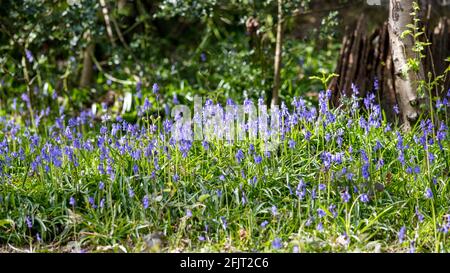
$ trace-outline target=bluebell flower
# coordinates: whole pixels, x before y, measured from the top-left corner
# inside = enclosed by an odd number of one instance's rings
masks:
[[[261,223],[261,227],[264,228],[268,225],[269,222],[266,220]]]
[[[352,181],[354,176],[355,175],[351,172],[347,172],[346,175],[346,179],[350,181]]]
[[[409,253],[415,253],[415,242],[413,241],[411,241],[410,246]]]
[[[206,59],[206,55],[203,51],[200,55],[200,58],[202,62],[206,62],[207,58]]]
[[[256,185],[256,184],[258,180],[257,181],[257,176],[256,175],[254,176],[253,177],[250,181],[250,183],[252,186]]]
[[[323,226],[322,222],[319,222],[316,227],[317,231],[322,232],[323,230]]]
[[[31,103],[30,105],[30,100],[29,96],[25,93],[24,92],[21,96],[21,98],[27,105],[27,107],[30,107]]]
[[[293,195],[293,192],[291,187],[289,183],[287,181],[287,187],[289,190],[289,194],[292,195]]]
[[[94,197],[90,197],[89,196],[88,201],[91,207],[95,209],[96,207]]]
[[[29,63],[33,63],[34,59],[33,55],[30,50],[26,49],[25,52],[26,57]]]
[[[350,202],[349,201],[350,197],[350,193],[349,195],[348,190],[344,191],[346,192],[341,193],[341,198],[344,203]]]
[[[222,216],[221,219],[222,222],[222,226],[226,231],[227,227],[227,223],[226,218]]]
[[[157,83],[154,83],[152,87],[153,94],[158,94],[160,88],[159,87]]]
[[[357,86],[353,83],[351,83],[351,87],[352,91],[353,94],[357,95],[359,94],[359,90]]]
[[[142,83],[140,79],[136,84],[136,92],[139,93],[140,93],[142,88]]]
[[[254,153],[255,149],[255,148],[254,144],[250,144],[249,147],[248,153],[250,154]]]
[[[187,209],[186,214],[187,219],[188,218],[192,217],[192,211],[189,209]]]
[[[130,198],[134,197],[135,193],[134,195],[134,192],[132,188],[129,188],[128,191],[128,195]]]
[[[262,157],[258,155],[257,154],[254,158],[254,160],[256,164],[260,164],[262,161]]]
[[[434,162],[435,158],[434,154],[430,152],[428,154],[428,159],[431,164]],[[418,172],[416,173],[420,173],[420,167],[416,166],[417,169],[418,167]]]
[[[147,195],[143,197],[142,202],[144,209],[147,209],[149,206],[149,199]]]
[[[25,219],[26,221],[27,227],[31,229],[32,227],[32,222],[30,217],[28,216],[27,215]]]
[[[335,218],[339,215],[338,214],[336,211],[336,205],[332,204],[328,207],[328,209],[331,213],[333,216],[333,218]]]
[[[151,104],[148,98],[146,96],[143,106],[143,111],[146,112],[149,110],[150,110],[151,106]]]
[[[363,101],[364,101],[364,106],[365,104],[366,109],[370,109],[374,99],[375,99],[375,97],[373,93],[369,92],[366,97],[365,97]]]
[[[306,194],[306,187],[303,181],[304,180],[300,180],[300,181],[297,187],[296,191],[296,195],[301,199],[303,199]]]
[[[406,169],[406,173],[408,174],[412,174],[413,170],[411,166],[408,166]]]
[[[384,161],[381,157],[377,162],[377,170],[378,170],[382,167],[384,166]]]
[[[379,81],[377,77],[375,77],[374,82],[374,90],[377,91],[379,90]]]
[[[272,243],[272,247],[275,249],[279,249],[282,248],[282,240],[279,238],[275,238]]]
[[[429,188],[427,188],[425,193],[425,197],[428,199],[434,198],[433,197],[433,193],[431,189]]]
[[[71,196],[69,200],[69,204],[72,206],[75,206],[75,200],[73,196]]]
[[[362,175],[365,180],[368,180],[370,175],[369,172],[369,164],[365,163],[362,167]]]
[[[312,199],[316,199],[317,198],[316,189],[312,189],[311,193],[311,197]]]
[[[441,99],[439,99],[441,98],[437,99],[436,104],[436,109],[439,110],[443,107],[443,105]]]
[[[362,194],[360,197],[360,201],[364,203],[365,203],[369,202],[369,198],[367,194]]]
[[[326,216],[326,212],[323,210],[319,208],[318,210],[317,208],[317,214],[319,218],[325,217]]]
[[[245,205],[247,203],[247,199],[245,193],[246,192],[242,192],[241,201],[242,205]]]
[[[393,109],[396,114],[398,115],[400,113],[398,105],[396,105],[398,104],[394,105]]]
[[[336,142],[338,145],[338,147],[341,147],[343,143],[343,138],[340,136],[338,136],[336,140]]]
[[[404,240],[406,232],[406,227],[404,226],[402,226],[398,233],[398,239],[401,244]]]
[[[236,154],[235,156],[237,161],[239,162],[237,163],[241,163],[244,158],[244,154],[242,150],[240,149],[239,149]]]
[[[288,145],[289,143],[289,148],[291,149],[295,148],[296,142],[294,140],[290,139]]]
[[[352,124],[353,124],[353,120],[352,119],[348,119],[347,122],[347,128],[351,128]]]
[[[442,226],[441,225],[440,232],[441,232],[445,234],[447,234],[449,232],[450,228],[450,215],[446,215],[445,217],[445,221]]]
[[[177,94],[174,94],[173,97],[173,104],[177,105],[178,103],[179,105],[179,101],[177,95]]]
[[[277,208],[274,204],[271,209],[273,217],[274,215],[275,217],[278,213]]]
[[[404,155],[403,151],[400,151],[399,154],[398,158],[397,158],[403,166],[406,164]]]
[[[374,147],[374,151],[377,151],[381,149],[382,147],[381,143],[380,143],[377,139],[376,144]]]
[[[179,180],[179,175],[178,174],[174,174],[173,177],[173,181],[176,182]]]
[[[172,127],[172,122],[170,120],[166,119],[163,123],[163,128],[165,133],[169,133],[171,131]]]
[[[305,226],[309,227],[313,222],[314,221],[314,217],[312,216],[310,216],[305,223]]]
[[[308,131],[307,130],[305,134],[305,138],[308,142],[309,141],[312,135],[312,133]]]

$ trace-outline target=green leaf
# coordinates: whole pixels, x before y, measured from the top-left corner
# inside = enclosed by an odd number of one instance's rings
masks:
[[[418,32],[414,34],[414,38],[416,38],[422,35],[423,35],[424,32]]]
[[[1,220],[0,221],[0,227],[3,227],[7,225],[12,226],[14,226],[14,221],[10,219],[3,219]]]
[[[204,194],[200,196],[198,200],[198,201],[202,203],[203,202],[210,197],[210,194]]]
[[[403,39],[407,36],[412,34],[412,31],[410,30],[404,30],[406,31],[402,32],[401,37],[401,39]]]

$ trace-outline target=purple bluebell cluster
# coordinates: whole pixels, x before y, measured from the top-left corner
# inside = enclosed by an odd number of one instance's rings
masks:
[[[290,105],[283,102],[280,111],[280,144],[274,150],[267,149],[268,141],[262,136],[274,134],[272,127],[260,126],[262,117],[252,120],[247,119],[241,130],[250,136],[256,128],[264,127],[255,137],[233,140],[209,138],[198,141],[192,138],[193,132],[176,123],[182,116],[171,118],[162,114],[158,119],[141,116],[136,122],[130,122],[119,116],[112,118],[107,107],[96,114],[87,110],[76,116],[66,116],[64,109],[53,120],[46,109],[34,109],[36,114],[32,121],[19,122],[15,116],[0,116],[0,169],[1,185],[44,188],[48,198],[36,207],[65,207],[76,213],[103,215],[116,215],[133,218],[145,227],[164,222],[164,229],[177,233],[182,218],[190,223],[188,227],[195,233],[196,224],[207,225],[221,236],[234,236],[233,229],[251,223],[258,228],[251,233],[258,232],[266,241],[266,246],[281,250],[288,236],[273,233],[304,229],[324,236],[343,223],[347,225],[358,225],[368,218],[379,217],[384,222],[381,211],[374,212],[373,208],[385,202],[390,206],[400,209],[403,202],[399,196],[410,198],[414,207],[408,219],[418,225],[431,224],[430,212],[433,207],[449,209],[448,205],[434,206],[434,202],[441,202],[448,197],[448,125],[444,119],[433,120],[426,117],[417,124],[415,132],[403,133],[394,124],[386,121],[373,93],[369,93],[363,98],[351,97],[347,111],[330,107],[331,90],[319,94],[318,107],[311,106],[304,99],[295,97]],[[14,112],[30,110],[33,105],[28,92],[14,102]],[[140,100],[142,113],[153,115],[157,106],[152,97]],[[20,220],[29,229],[36,229],[35,211],[28,209]],[[201,109],[219,113],[223,107],[209,98]],[[406,240],[406,228],[397,226],[391,231],[401,244]],[[434,219],[440,231],[447,234],[449,229],[449,219]],[[213,132],[220,132],[225,136],[228,132],[203,116],[197,120],[210,123]],[[195,235],[196,241],[203,242],[218,238],[202,232]],[[162,95],[159,84],[152,85],[153,96]],[[441,112],[447,111],[448,101],[441,100],[438,105]],[[248,110],[256,104],[247,98],[243,106]],[[5,209],[0,207],[0,219],[7,218]],[[180,140],[173,137],[174,130],[184,136]],[[237,108],[236,103],[230,99],[226,105]],[[352,85],[354,95],[359,93],[358,86]],[[135,88],[138,94],[142,88],[140,81]],[[0,192],[0,200],[11,198]],[[175,94],[173,104],[180,102]],[[295,228],[286,228],[291,223]],[[374,90],[379,88],[376,82]]]

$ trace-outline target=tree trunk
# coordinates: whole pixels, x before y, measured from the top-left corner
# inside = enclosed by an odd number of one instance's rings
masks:
[[[119,12],[124,9],[127,3],[127,0],[118,0],[117,6],[119,11]]]
[[[274,63],[274,84],[272,92],[272,97],[271,106],[278,105],[279,99],[280,77],[281,72],[282,52],[283,32],[282,34],[283,28],[282,29],[283,21],[283,0],[278,0],[278,15],[277,30],[276,45]]]
[[[408,24],[413,24],[413,18],[410,14],[413,10],[413,0],[390,0],[388,26],[390,38],[390,43],[394,66],[395,84],[400,109],[404,128],[405,130],[409,130],[411,126],[419,117],[418,108],[418,100],[417,91],[419,78],[415,72],[407,68],[408,58],[414,58],[414,53],[412,50],[414,41],[411,36],[407,36],[402,39],[401,34],[405,31]]]
[[[328,88],[332,91],[332,102],[335,107],[341,105],[341,96],[351,97],[353,91],[352,84],[358,86],[360,98],[366,96],[367,92],[373,92],[384,111],[388,120],[392,121],[397,117],[397,113],[393,110],[395,105],[400,106],[400,93],[398,88],[395,83],[397,77],[395,73],[394,64],[392,54],[390,34],[388,28],[388,23],[386,22],[379,28],[369,35],[367,33],[367,25],[364,20],[365,16],[363,14],[354,25],[349,25],[343,40],[340,55],[335,72],[339,77],[334,77]],[[429,25],[426,21],[426,35],[431,45],[424,53],[427,57],[423,60],[425,76],[429,71],[435,77],[443,74],[448,66],[445,60],[450,54],[450,19],[443,17],[438,20],[436,26]],[[446,76],[441,85],[431,95],[444,97],[450,87],[450,77]],[[402,111],[399,116],[401,121],[403,121],[404,116]],[[375,81],[378,83],[375,89],[374,85]]]
[[[339,59],[335,73],[340,76],[333,79],[328,87],[332,91],[332,102],[334,106],[340,105],[342,96],[351,97],[355,89],[351,87],[353,83],[356,87],[360,97],[365,97],[368,92],[374,92],[388,119],[393,120],[396,114],[393,107],[397,104],[395,91],[392,59],[390,48],[388,28],[386,23],[371,35],[367,35],[366,30],[366,23],[364,15],[361,15],[356,24],[348,26],[347,33],[344,37]],[[374,86],[375,81],[378,85]]]
[[[93,73],[93,62],[91,56],[94,52],[94,47],[95,47],[94,43],[90,42],[87,46],[83,53],[83,65],[79,86],[82,87],[88,87],[90,84],[92,79]]]

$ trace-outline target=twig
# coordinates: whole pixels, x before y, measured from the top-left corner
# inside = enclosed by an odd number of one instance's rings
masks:
[[[98,68],[100,72],[102,72],[105,76],[107,78],[114,82],[116,82],[125,85],[134,85],[137,83],[134,81],[126,80],[122,80],[115,77],[105,72],[98,61],[92,53],[90,53],[90,55],[97,68]]]
[[[106,26],[106,29],[112,45],[115,46],[114,39],[114,38],[110,21],[110,17],[109,16],[108,11],[105,0],[99,0],[102,8],[102,11],[104,18]]]

